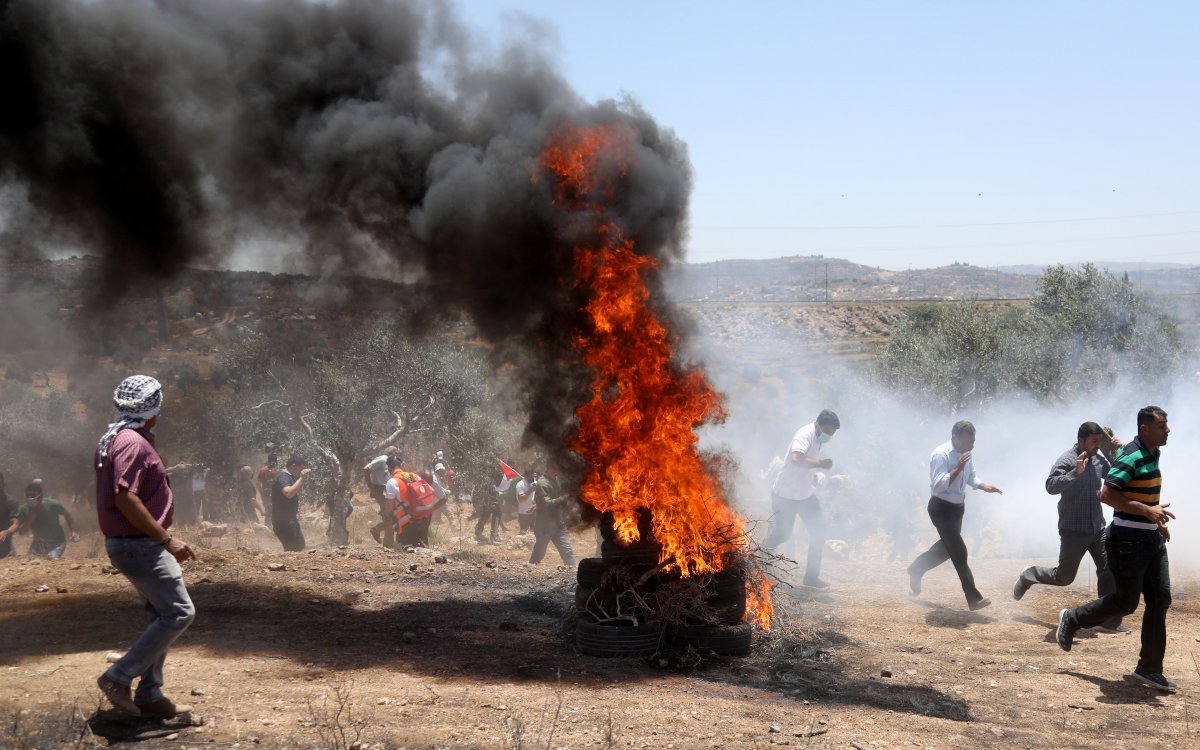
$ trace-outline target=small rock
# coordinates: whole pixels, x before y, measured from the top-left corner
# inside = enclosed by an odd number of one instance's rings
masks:
[[[75,570],[79,570],[84,566],[80,564],[72,564],[69,569],[73,571]]]
[[[59,586],[60,587],[56,587],[56,592],[62,594],[68,593],[68,589],[67,587]]]
[[[51,588],[47,585],[43,584],[39,585],[35,588],[35,592],[42,593],[48,592]]]
[[[163,740],[170,741],[176,740],[179,736],[179,733],[175,732],[176,733],[171,733],[165,736]]]
[[[493,561],[489,561],[485,564],[487,568],[491,568],[493,569],[497,567],[497,564]]]
[[[780,726],[776,724],[771,724],[768,728],[768,732],[773,734],[778,733],[782,731]]]
[[[445,555],[439,554],[434,557],[434,563],[449,563],[448,559]]]
[[[191,688],[190,694],[194,696],[202,696],[206,694],[206,692],[203,688],[199,687]]]
[[[410,571],[414,571],[418,570],[419,566],[416,564],[412,564],[408,566],[408,570]]]
[[[276,572],[283,571],[287,570],[285,563],[271,563],[266,566],[268,571]]]
[[[115,663],[122,658],[123,654],[118,652],[112,651],[106,653],[104,658],[107,663]]]
[[[115,575],[120,572],[114,566],[110,565],[104,565],[101,569],[102,574],[106,574]]]
[[[1003,737],[1005,734],[1003,730],[998,727],[991,727],[989,731],[997,737]]]
[[[887,668],[883,668],[880,672],[880,676],[886,678],[892,677],[893,673],[891,669]]]

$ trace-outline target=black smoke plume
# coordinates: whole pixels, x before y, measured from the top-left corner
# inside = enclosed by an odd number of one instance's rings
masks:
[[[286,240],[303,270],[321,275],[381,267],[423,281],[441,303],[467,312],[498,351],[538,353],[523,371],[534,394],[533,430],[555,439],[578,400],[579,379],[569,342],[579,295],[569,289],[573,254],[561,231],[573,219],[553,204],[547,181],[531,179],[548,136],[565,123],[594,124],[623,121],[635,128],[639,142],[614,213],[639,250],[668,262],[681,256],[691,175],[684,145],[631,102],[582,102],[534,43],[514,43],[489,57],[447,4],[429,1],[346,0],[339,2],[195,0],[0,0],[0,246],[6,257],[37,256],[53,247],[80,247],[102,258],[97,303],[114,305],[132,288],[171,278],[188,266],[217,264],[244,243],[262,239]]]

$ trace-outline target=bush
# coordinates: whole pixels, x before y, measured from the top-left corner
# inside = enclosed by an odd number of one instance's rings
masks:
[[[1120,374],[1130,374],[1153,386],[1179,375],[1187,355],[1176,319],[1156,307],[1151,299],[1132,285],[1088,264],[1076,271],[1060,266],[1048,268],[1039,282],[1038,292],[1028,307],[1000,309],[973,301],[945,304],[924,304],[913,307],[906,324],[893,338],[878,360],[877,375],[886,385],[905,392],[926,406],[952,413],[1016,392],[1026,392],[1045,402],[1067,401],[1112,384]]]

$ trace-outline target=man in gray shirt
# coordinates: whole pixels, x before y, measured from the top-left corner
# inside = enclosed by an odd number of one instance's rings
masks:
[[[1116,438],[1109,438],[1102,427],[1094,422],[1085,422],[1078,429],[1077,442],[1057,459],[1046,481],[1046,492],[1061,496],[1058,503],[1060,546],[1058,564],[1053,567],[1032,566],[1025,569],[1014,584],[1013,597],[1019,601],[1031,586],[1037,583],[1056,586],[1066,586],[1073,582],[1085,552],[1090,554],[1096,567],[1098,596],[1103,597],[1115,590],[1114,578],[1107,565],[1104,541],[1105,521],[1100,500],[1103,480],[1111,465],[1102,450],[1107,443],[1120,444]],[[1116,618],[1097,628],[1113,632],[1129,632],[1121,624],[1121,618]]]

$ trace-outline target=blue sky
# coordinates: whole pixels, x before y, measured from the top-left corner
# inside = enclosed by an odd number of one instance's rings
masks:
[[[1196,46],[1200,4],[1188,2],[765,2],[458,0],[462,15],[485,37],[496,43],[531,18],[543,22],[560,69],[578,92],[590,101],[631,93],[660,121],[687,142],[695,174],[689,252],[691,262],[819,254],[887,268],[929,267],[960,261],[983,266],[1082,261],[1200,263],[1200,55]]]

